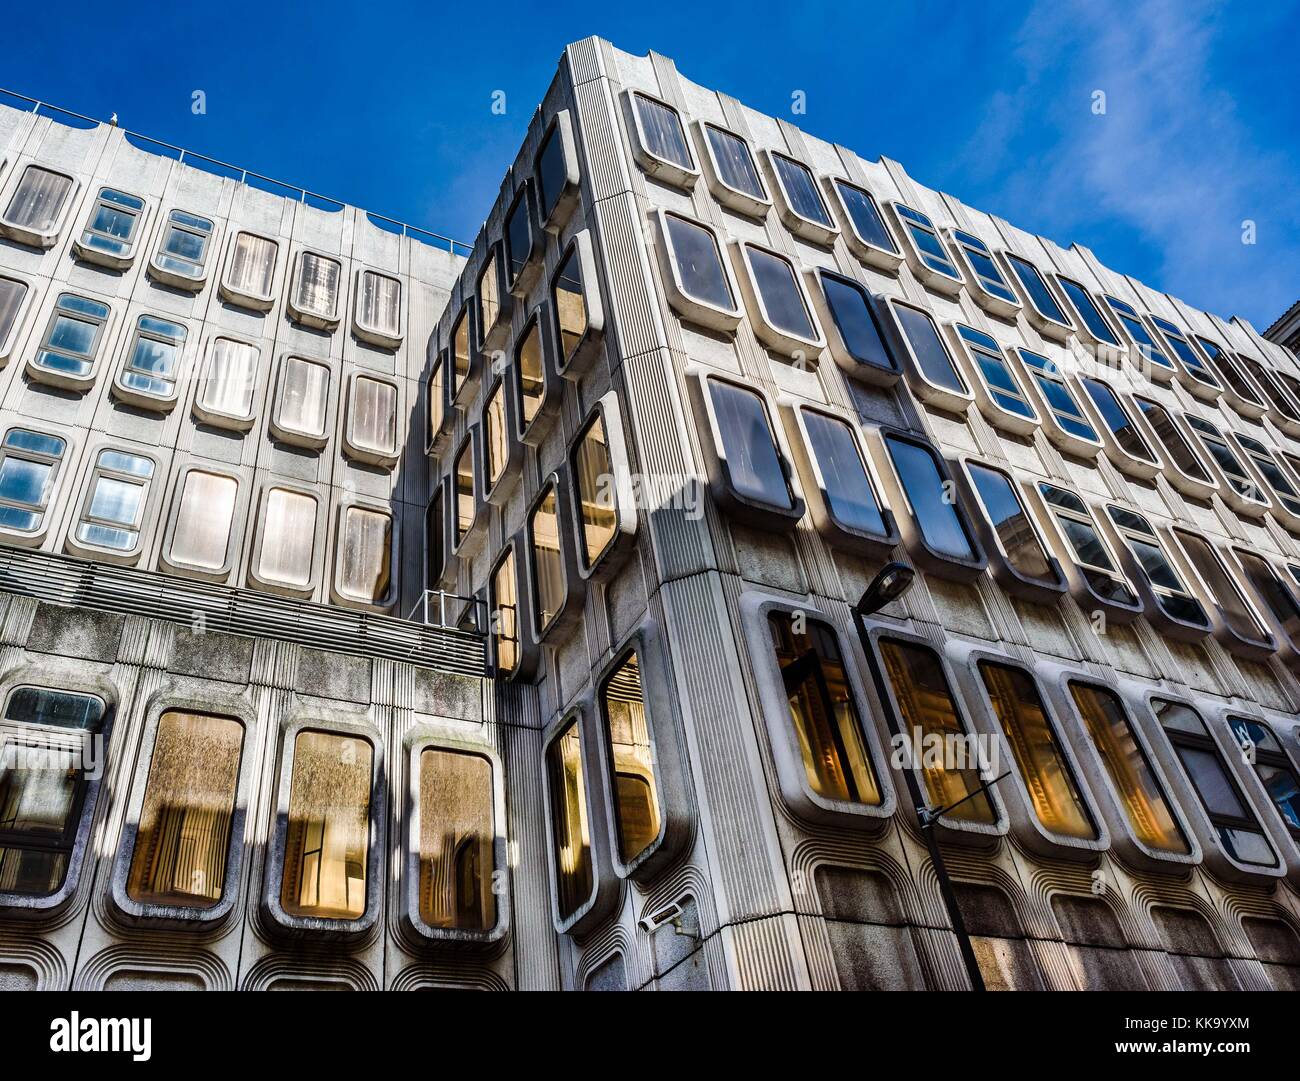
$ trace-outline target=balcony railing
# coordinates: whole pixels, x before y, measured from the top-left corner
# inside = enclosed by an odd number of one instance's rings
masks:
[[[439,622],[418,622],[75,558],[24,549],[0,547],[0,592],[26,596],[51,604],[114,613],[130,613],[182,625],[202,633],[224,633],[254,638],[282,640],[326,651],[403,661],[423,667],[481,678],[486,675],[486,649],[475,598],[451,598],[455,602],[445,609],[448,617],[462,620],[461,627]],[[440,618],[438,606],[425,607],[425,617]],[[466,610],[472,613],[468,622],[463,621]]]

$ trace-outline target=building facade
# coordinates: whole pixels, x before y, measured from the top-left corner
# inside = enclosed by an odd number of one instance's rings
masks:
[[[1264,335],[1267,339],[1285,347],[1300,357],[1300,302],[1296,302],[1264,331]]]
[[[8,768],[0,795],[0,975],[13,987],[465,987],[537,989],[965,988],[967,971],[900,768],[916,768],[984,984],[1018,989],[1300,987],[1300,364],[1241,320],[1225,321],[913,181],[895,161],[866,159],[684,79],[666,57],[629,55],[594,37],[569,46],[479,237],[463,257],[359,211],[170,160],[119,130],[0,112],[0,389],[4,735],[16,752],[102,746],[101,760],[79,769]],[[891,560],[916,569],[912,588],[875,614],[853,612],[867,584]],[[897,718],[915,758],[890,737]]]

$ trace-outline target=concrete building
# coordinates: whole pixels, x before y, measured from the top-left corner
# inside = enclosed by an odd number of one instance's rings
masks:
[[[1300,300],[1289,308],[1269,327],[1264,331],[1264,335],[1267,339],[1287,348],[1293,353],[1300,356]]]
[[[970,979],[927,836],[935,837],[980,978],[990,988],[1300,987],[1300,364],[1241,320],[1223,320],[914,182],[897,162],[864,158],[684,79],[669,60],[586,39],[568,48],[481,233],[469,251],[254,177],[193,167],[116,129],[0,111],[0,343],[3,731],[11,753],[0,789],[0,980],[21,987],[964,988]],[[853,608],[879,570],[895,559],[917,570],[910,591],[859,619]],[[891,733],[898,725],[922,751],[913,775],[938,823],[922,830]],[[84,768],[38,769],[40,756],[103,748]]]

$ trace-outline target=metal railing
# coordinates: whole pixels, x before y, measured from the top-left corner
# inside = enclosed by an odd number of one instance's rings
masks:
[[[482,678],[486,673],[486,644],[475,615],[475,629],[413,621],[114,565],[25,549],[0,547],[0,592],[30,597],[51,604],[119,614],[134,614],[186,626],[199,633],[226,633],[246,637],[281,640],[328,651],[408,662],[422,667]]]
[[[0,87],[0,98],[13,99],[26,105],[25,111],[55,119],[59,116],[70,118],[96,127],[103,123],[118,127],[133,146],[203,170],[316,208],[333,212],[340,211],[350,204],[306,189],[119,126],[110,121],[103,121]],[[416,240],[434,248],[466,256],[472,251],[472,245],[358,207],[377,228]]]

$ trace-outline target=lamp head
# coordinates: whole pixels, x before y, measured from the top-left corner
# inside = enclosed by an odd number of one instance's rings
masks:
[[[879,571],[869,584],[855,607],[855,611],[861,616],[868,616],[878,611],[903,595],[913,584],[915,577],[915,569],[904,563],[896,561],[888,564]]]

